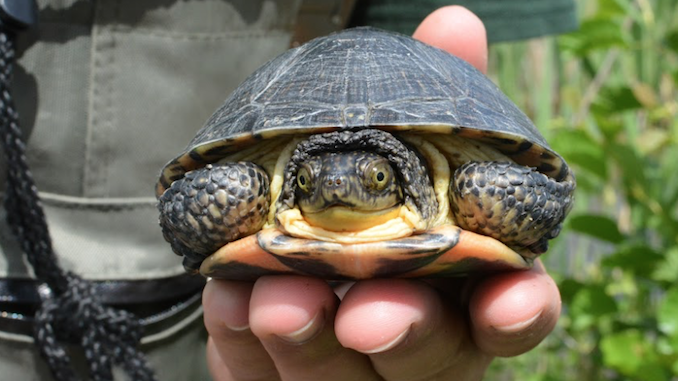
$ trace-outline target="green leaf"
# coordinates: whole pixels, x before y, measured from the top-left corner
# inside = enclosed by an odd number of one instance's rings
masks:
[[[605,292],[605,289],[600,285],[590,285],[576,293],[572,301],[571,308],[572,314],[576,316],[584,316],[588,315],[594,317],[599,317],[617,312],[617,304],[615,300]]]
[[[650,154],[658,152],[664,146],[668,143],[670,139],[670,135],[668,131],[657,129],[651,129],[640,134],[636,143],[638,148],[641,153],[646,154]]]
[[[628,145],[612,143],[605,150],[614,158],[623,174],[622,178],[629,191],[633,191],[632,187],[636,186],[645,186],[648,184],[645,172],[647,168],[643,160],[638,155],[634,149]]]
[[[598,9],[597,13],[599,17],[603,16],[608,17],[618,16],[622,16],[628,13],[628,6],[622,2],[618,0],[598,0]]]
[[[650,277],[657,266],[657,265],[665,257],[650,247],[645,245],[640,244],[620,248],[618,251],[602,260],[601,264],[609,268],[617,267],[645,277]]]
[[[627,45],[622,32],[623,28],[621,27],[620,22],[613,18],[604,16],[588,19],[582,22],[579,29],[575,32],[564,35],[559,38],[559,42],[563,50],[567,50],[580,57],[585,56],[593,51],[602,50],[606,50],[615,47]]]
[[[678,247],[675,246],[668,249],[665,253],[661,262],[656,268],[651,278],[657,281],[662,281],[670,283],[674,283],[678,282]]]
[[[576,335],[593,330],[598,331],[604,329],[617,314],[618,308],[616,301],[606,293],[605,289],[602,285],[592,284],[580,290],[576,293],[567,309],[571,322],[568,329],[571,333]]]
[[[677,202],[678,202],[678,150],[672,149],[667,149],[661,159],[663,164],[661,167],[661,172],[659,181],[654,181],[660,188],[659,194],[661,195],[658,201],[662,202],[662,207],[666,210],[674,210]]]
[[[597,114],[609,117],[611,114],[629,110],[642,109],[642,104],[638,99],[632,88],[627,86],[616,86],[614,87],[604,87],[597,96],[596,101],[592,104],[591,111]]]
[[[678,335],[673,335],[675,336],[665,337],[664,338],[668,339],[668,344],[670,347],[670,355],[672,355],[675,359],[676,357],[676,363],[673,365],[678,365],[678,353]],[[678,375],[678,368],[675,368],[676,371],[675,374]]]
[[[602,338],[600,345],[601,351],[603,355],[603,360],[606,365],[618,370],[622,373],[628,376],[633,376],[637,374],[644,362],[644,357],[650,349],[641,332],[636,329],[632,329],[608,335]]]
[[[581,289],[585,287],[584,284],[572,278],[565,278],[558,284],[558,288],[560,291],[561,298],[564,303],[569,304],[572,302],[573,298]]]
[[[660,304],[657,313],[657,318],[660,330],[666,334],[672,336],[678,336],[678,286],[674,286],[666,292],[663,299]]]
[[[655,360],[648,361],[647,359],[643,359],[643,361],[641,365],[637,371],[635,377],[641,380],[646,381],[668,381],[668,376],[659,361]]]
[[[677,53],[678,53],[678,30],[673,30],[666,35],[666,39],[665,41],[668,48]]]
[[[606,179],[608,173],[606,156],[602,145],[594,140],[591,136],[584,131],[578,130],[563,129],[558,131],[552,141],[554,150],[562,155],[568,162],[588,170],[602,179]]]
[[[593,117],[598,128],[608,141],[614,141],[617,135],[621,133],[624,129],[624,126],[620,118],[613,118],[609,115],[601,112],[597,112],[592,114]]]
[[[569,228],[580,233],[588,235],[607,242],[616,243],[622,242],[625,238],[619,230],[615,221],[607,217],[599,215],[581,214],[582,215],[571,216],[568,221]]]

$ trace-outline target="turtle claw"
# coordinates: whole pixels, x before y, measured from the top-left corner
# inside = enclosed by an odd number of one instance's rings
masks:
[[[458,168],[450,185],[451,206],[455,220],[462,228],[495,238],[510,246],[527,253],[539,254],[547,250],[548,240],[558,235],[563,220],[571,207],[573,199],[574,183],[570,181],[559,182],[539,172],[535,169],[510,162],[469,162]]]
[[[184,256],[184,266],[189,270],[196,270],[204,259],[226,243],[254,233],[261,229],[267,218],[270,203],[269,180],[263,169],[253,163],[241,162],[211,165],[186,173],[185,177],[174,182],[159,199],[160,221],[164,237],[171,245],[174,252]]]

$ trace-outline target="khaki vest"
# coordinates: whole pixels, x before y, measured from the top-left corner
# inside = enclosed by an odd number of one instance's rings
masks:
[[[302,1],[298,0],[256,1],[226,0],[40,0],[39,26],[19,36],[13,90],[21,124],[28,142],[28,159],[42,199],[55,249],[62,267],[96,282],[106,302],[131,304],[138,316],[148,316],[143,346],[160,380],[208,380],[204,352],[205,335],[200,304],[201,277],[185,275],[180,258],[174,255],[158,228],[154,186],[163,165],[183,149],[203,123],[239,83],[258,67],[294,44],[344,26],[353,1],[327,0]],[[40,299],[30,268],[6,224],[4,208],[0,210],[0,310],[0,344],[0,373],[3,379],[48,380],[51,376],[33,344],[30,321],[19,312],[33,309]],[[0,162],[0,183],[4,183],[6,163]]]

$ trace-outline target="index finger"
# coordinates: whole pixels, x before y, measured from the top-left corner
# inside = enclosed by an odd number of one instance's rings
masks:
[[[561,298],[556,284],[546,272],[540,261],[536,261],[534,267],[530,270],[496,275],[487,279],[476,286],[471,296],[469,309],[474,340],[483,351],[498,356],[514,356],[527,352],[541,342],[555,328],[561,309]]]
[[[488,53],[485,27],[480,19],[466,8],[454,5],[441,8],[428,15],[415,31],[413,37],[426,43],[442,49],[463,59],[471,64],[483,73],[487,72],[487,59]]]

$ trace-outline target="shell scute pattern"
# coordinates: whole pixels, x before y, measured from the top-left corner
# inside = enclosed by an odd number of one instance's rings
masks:
[[[182,157],[194,163],[183,166],[189,170],[213,161],[215,157],[255,143],[258,136],[270,138],[277,135],[316,132],[321,129],[335,129],[380,126],[385,129],[397,129],[401,126],[425,131],[431,126],[447,126],[450,134],[461,128],[492,135],[513,136],[536,144],[531,149],[535,154],[551,150],[526,116],[485,76],[456,57],[403,35],[366,28],[356,28],[311,41],[272,60],[260,68],[235,91],[197,134]],[[517,147],[494,142],[501,149],[515,152]],[[558,156],[554,168],[559,171],[562,161]],[[206,144],[210,150],[199,149]]]

